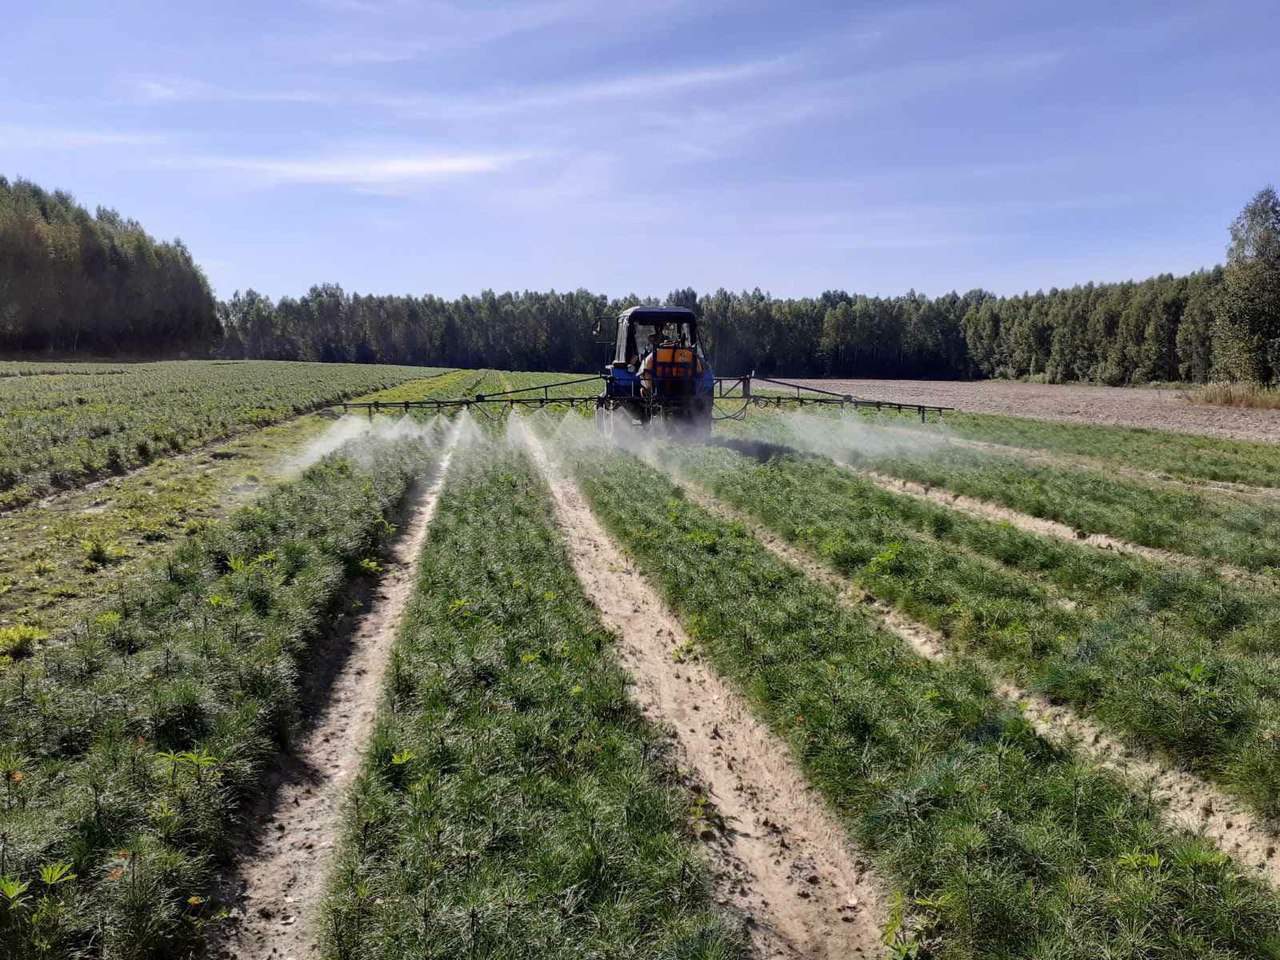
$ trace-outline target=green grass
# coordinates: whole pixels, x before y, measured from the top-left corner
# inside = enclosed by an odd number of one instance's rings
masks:
[[[331,414],[317,413],[263,428],[182,458],[164,458],[124,477],[111,478],[91,489],[66,491],[51,505],[32,505],[0,514],[0,581],[0,625],[26,625],[50,631],[63,629],[115,594],[119,582],[134,576],[143,566],[162,557],[190,531],[208,525],[261,494],[272,485],[296,474],[295,457],[333,425]],[[476,382],[476,371],[459,371],[409,384],[416,396],[447,396]],[[105,563],[88,564],[88,545],[105,551]]]
[[[823,434],[819,448],[848,463],[1007,506],[1023,513],[1063,523],[1084,534],[1102,533],[1137,543],[1265,573],[1280,567],[1280,506],[1218,491],[1199,490],[1108,474],[1104,468],[1073,467],[1033,462],[1013,454],[953,446],[931,445],[913,449],[890,436],[881,437],[855,428],[844,434],[836,428]],[[735,435],[800,446],[824,422],[816,418],[760,417],[728,432]]]
[[[1149,429],[1061,423],[1014,416],[948,412],[938,423],[922,426],[908,418],[884,418],[892,424],[950,436],[1097,459],[1161,475],[1193,481],[1224,481],[1264,487],[1280,487],[1280,444],[1224,439]]]
[[[1280,621],[1280,596],[1244,589],[1199,571],[1161,566],[1132,556],[1065,543],[891,493],[824,460],[776,457],[763,466],[726,449],[683,450],[672,457],[725,501],[753,515],[880,598],[940,630],[960,647],[980,653],[1040,692],[1098,717],[1112,728],[1171,753],[1245,798],[1268,817],[1280,816],[1280,676],[1276,660]]]
[[[263,768],[288,737],[295,709],[297,676],[310,649],[347,602],[348,592],[394,531],[387,519],[433,455],[419,442],[371,446],[358,457],[333,456],[217,525],[191,535],[161,563],[135,575],[95,617],[34,656],[13,661],[0,678],[0,957],[133,959],[184,956],[205,923],[216,863],[227,852],[237,819],[248,801],[258,795]]]
[[[698,828],[690,797],[673,780],[662,745],[627,698],[626,681],[611,652],[611,641],[575,579],[551,518],[547,492],[524,459],[494,444],[458,452],[426,547],[417,588],[393,653],[382,708],[361,774],[347,803],[345,839],[325,916],[327,955],[335,960],[468,957],[558,957],[745,958],[745,943],[711,902],[693,834]]]
[[[867,466],[897,476],[994,502],[1031,515],[1061,522],[1084,534],[1101,533],[1151,547],[1165,549],[1208,560],[1224,562],[1257,572],[1280,571],[1280,507],[1220,493],[1209,494],[1107,475],[1102,471],[1065,468],[1027,462],[1016,457],[972,450],[950,449],[927,457],[862,460]]]
[[[115,593],[117,584],[183,541],[187,533],[216,521],[288,474],[281,470],[296,451],[328,429],[332,421],[317,416],[274,425],[187,458],[168,458],[90,490],[67,491],[53,507],[33,505],[0,514],[0,540],[11,548],[0,552],[0,622],[27,624],[51,631],[66,628]],[[89,564],[86,544],[101,546],[109,556],[105,565]]]
[[[78,486],[95,478],[118,474],[167,456],[287,418],[345,398],[439,373],[437,369],[370,365],[249,361],[164,361],[102,369],[96,364],[87,376],[70,364],[55,373],[23,374],[25,366],[0,362],[0,509],[22,505],[50,491]]]
[[[903,955],[955,958],[1254,958],[1280,955],[1277,904],[1269,893],[1241,878],[1226,856],[1196,838],[1173,835],[1159,826],[1157,812],[1105,774],[1076,762],[1036,736],[1024,719],[992,695],[982,674],[960,663],[934,663],[918,658],[861,612],[842,608],[832,593],[782,564],[736,525],[724,523],[685,501],[669,481],[625,455],[589,451],[572,461],[585,493],[612,534],[628,549],[679,614],[704,655],[745,693],[756,710],[786,739],[817,787],[825,794],[884,872],[902,887],[914,921],[899,945]]]
[[[359,401],[381,401],[387,403],[418,400],[430,398],[445,399],[462,398],[474,396],[476,392],[486,389],[495,389],[499,382],[498,375],[491,371],[472,369],[460,369],[438,376],[425,379],[414,379],[359,397]]]

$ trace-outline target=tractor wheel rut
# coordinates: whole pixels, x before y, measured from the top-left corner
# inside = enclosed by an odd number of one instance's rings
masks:
[[[706,664],[697,658],[678,662],[677,651],[688,650],[688,638],[679,622],[604,530],[573,483],[557,474],[532,431],[525,427],[525,439],[551,490],[555,512],[577,575],[607,625],[617,634],[620,660],[636,681],[632,692],[647,716],[672,734],[679,758],[691,771],[726,826],[722,831],[707,831],[707,848],[716,872],[721,901],[744,915],[755,947],[762,957],[819,960],[883,956],[881,933],[888,912],[868,860],[849,845],[847,833],[794,764],[785,745],[749,712],[739,696]]]
[[[1280,888],[1280,836],[1275,827],[1248,810],[1245,805],[1215,786],[1146,750],[1128,745],[1105,732],[1102,726],[1063,706],[1054,704],[1001,677],[995,666],[977,661],[989,676],[995,693],[1017,706],[1036,731],[1047,740],[1121,777],[1138,793],[1151,796],[1163,809],[1166,822],[1192,833],[1200,833],[1273,888]],[[868,611],[924,658],[938,661],[949,656],[948,643],[940,632],[917,622],[869,594],[748,515],[721,502],[685,477],[671,476],[692,501],[709,512],[739,524],[779,558],[802,571],[806,576],[833,589],[843,605]]]
[[[264,791],[264,799],[253,820],[261,825],[251,847],[244,852],[231,895],[230,919],[213,938],[212,956],[229,960],[303,960],[316,955],[318,936],[313,924],[327,884],[329,863],[340,832],[342,805],[350,782],[359,769],[375,715],[384,671],[397,630],[414,587],[421,554],[459,436],[459,425],[453,425],[432,481],[419,490],[408,506],[403,534],[395,543],[371,603],[332,647],[316,657],[335,662],[316,666],[318,672],[331,674],[325,698],[294,749],[284,757]]]

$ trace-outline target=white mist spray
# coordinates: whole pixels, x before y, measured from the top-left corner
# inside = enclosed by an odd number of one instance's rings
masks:
[[[341,451],[358,458],[364,458],[376,442],[417,441],[430,446],[442,445],[450,423],[439,414],[424,422],[409,416],[396,418],[377,416],[370,418],[348,415],[337,420],[321,435],[284,463],[282,470],[287,473],[303,470],[329,455]]]

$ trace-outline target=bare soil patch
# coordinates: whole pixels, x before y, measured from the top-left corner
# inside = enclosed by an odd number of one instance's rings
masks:
[[[349,783],[359,770],[378,704],[382,677],[405,607],[412,594],[422,548],[434,516],[458,434],[454,428],[432,482],[417,493],[408,508],[404,534],[395,543],[371,604],[329,649],[318,652],[312,667],[323,689],[311,698],[316,713],[293,751],[282,759],[252,820],[262,825],[253,845],[243,853],[231,900],[231,919],[217,935],[212,953],[217,957],[239,960],[314,957],[317,937],[312,924],[324,892],[333,849],[339,834],[342,805]]]
[[[1137,388],[1027,383],[1010,381],[959,381],[847,379],[805,379],[790,381],[865,398],[946,406],[966,412],[1012,415],[1045,420],[1100,425],[1146,428],[1239,440],[1280,442],[1280,410],[1221,407],[1192,403],[1180,389]]]
[[[739,696],[707,665],[682,653],[690,649],[686,633],[653,590],[604,531],[573,483],[556,475],[535,437],[526,433],[532,452],[550,485],[556,512],[576,573],[606,624],[619,636],[619,658],[637,682],[632,693],[648,716],[671,733],[679,756],[703,786],[726,827],[706,838],[723,900],[745,916],[760,956],[786,958],[845,958],[883,956],[885,948],[880,937],[887,913],[868,861],[852,848],[843,829],[794,764],[785,745],[749,713]]]

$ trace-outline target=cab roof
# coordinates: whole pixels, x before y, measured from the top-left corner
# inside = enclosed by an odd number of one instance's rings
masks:
[[[657,324],[691,322],[696,323],[696,316],[689,308],[675,306],[667,307],[643,306],[630,307],[619,315],[619,321],[637,324]]]

